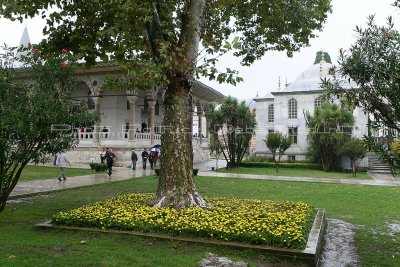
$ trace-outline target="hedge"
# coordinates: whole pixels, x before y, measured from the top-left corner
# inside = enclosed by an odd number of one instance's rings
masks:
[[[279,165],[280,168],[286,168],[301,169],[305,169],[322,170],[322,166],[321,164],[309,163],[299,163],[281,162]],[[243,167],[263,168],[274,168],[276,163],[272,162],[242,162],[240,166]]]
[[[92,171],[95,170],[93,171],[100,172],[105,172],[107,169],[107,165],[103,163],[91,163],[89,164]]]

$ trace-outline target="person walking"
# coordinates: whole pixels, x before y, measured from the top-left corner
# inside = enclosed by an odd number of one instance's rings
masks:
[[[143,168],[144,170],[146,169],[146,165],[149,154],[146,149],[147,148],[144,148],[142,153],[141,155],[143,164]]]
[[[60,169],[60,174],[58,178],[59,181],[66,180],[65,172],[67,165],[71,166],[71,164],[66,153],[65,152],[61,152],[57,154],[56,164]]]
[[[132,170],[136,170],[136,165],[138,158],[137,154],[133,148],[132,151],[131,156],[132,166]]]
[[[109,148],[106,149],[105,158],[104,156],[107,166],[107,173],[110,178],[111,178],[112,170],[112,168],[115,156],[111,149]]]
[[[150,165],[152,171],[153,169],[154,161],[155,159],[154,152],[150,152],[149,156],[148,157],[148,158]]]

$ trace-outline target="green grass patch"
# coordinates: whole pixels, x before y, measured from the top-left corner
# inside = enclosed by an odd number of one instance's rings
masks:
[[[206,198],[206,201],[213,207],[207,208],[191,207],[186,209],[178,210],[171,208],[155,208],[150,205],[155,196],[151,194],[128,194],[118,197],[88,205],[66,212],[61,212],[53,217],[53,222],[59,224],[107,229],[115,229],[130,230],[148,233],[161,233],[192,238],[203,238],[271,246],[284,248],[305,249],[308,237],[315,215],[314,208],[302,202],[281,202],[246,199]]]
[[[322,178],[326,178],[349,179],[372,179],[368,173],[364,172],[358,172],[356,177],[352,177],[352,173],[344,172],[325,172],[320,170],[304,169],[279,168],[279,172],[277,175],[275,168],[266,168],[244,167],[238,167],[240,168],[218,169],[218,172],[230,173],[247,174],[271,175],[284,176],[301,177]]]
[[[27,165],[24,169],[21,175],[20,180],[21,181],[28,181],[45,179],[56,178],[58,177],[60,173],[60,169],[58,167]],[[92,174],[92,172],[90,169],[76,168],[66,168],[65,173],[66,177],[79,176],[83,175]]]
[[[144,177],[130,180],[73,189],[35,196],[20,203],[10,203],[0,215],[0,266],[175,266],[194,266],[209,252],[228,257],[236,261],[242,260],[250,263],[250,266],[267,266],[274,258],[249,250],[240,250],[216,246],[146,238],[136,236],[62,230],[58,229],[48,230],[38,229],[32,225],[48,219],[61,211],[66,211],[129,193],[153,193],[156,188],[156,179]],[[203,196],[212,197],[239,198],[281,201],[301,201],[319,208],[325,208],[327,217],[346,221],[356,225],[356,243],[357,251],[361,257],[361,267],[381,266],[399,266],[400,254],[398,247],[400,243],[400,234],[390,231],[389,224],[399,223],[400,205],[400,187],[387,187],[340,184],[311,183],[203,177],[195,177],[196,187]]]

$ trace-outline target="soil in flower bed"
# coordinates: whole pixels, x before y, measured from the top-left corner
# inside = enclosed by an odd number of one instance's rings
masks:
[[[314,208],[302,202],[283,202],[247,199],[205,198],[213,208],[204,208],[192,207],[180,210],[169,208],[164,209],[151,207],[150,204],[154,198],[154,194],[128,194],[114,198],[78,208],[67,212],[61,212],[53,217],[53,223],[65,225],[91,227],[106,229],[116,229],[155,233],[160,233],[193,238],[203,238],[248,243],[286,248],[305,249],[308,235],[315,216]]]

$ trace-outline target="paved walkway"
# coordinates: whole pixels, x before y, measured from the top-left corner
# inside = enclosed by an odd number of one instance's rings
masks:
[[[30,194],[41,193],[91,185],[113,182],[131,179],[139,177],[154,175],[154,171],[150,170],[142,170],[140,166],[136,171],[132,171],[124,167],[117,167],[113,168],[113,175],[109,179],[105,173],[100,174],[96,173],[82,176],[68,177],[66,181],[59,182],[56,178],[23,182],[19,182],[11,194],[10,198],[22,197]],[[228,178],[241,178],[261,180],[289,181],[308,182],[314,182],[344,184],[369,185],[374,186],[400,186],[400,179],[389,176],[391,175],[373,174],[373,179],[368,180],[352,179],[315,178],[305,177],[298,177],[280,176],[266,175],[244,174],[220,173],[211,170],[211,168],[216,166],[215,159],[208,162],[196,165],[195,168],[199,168],[199,176]],[[219,161],[218,167],[222,167],[223,161]],[[73,166],[76,167],[89,167],[86,165],[82,165],[80,166]]]

